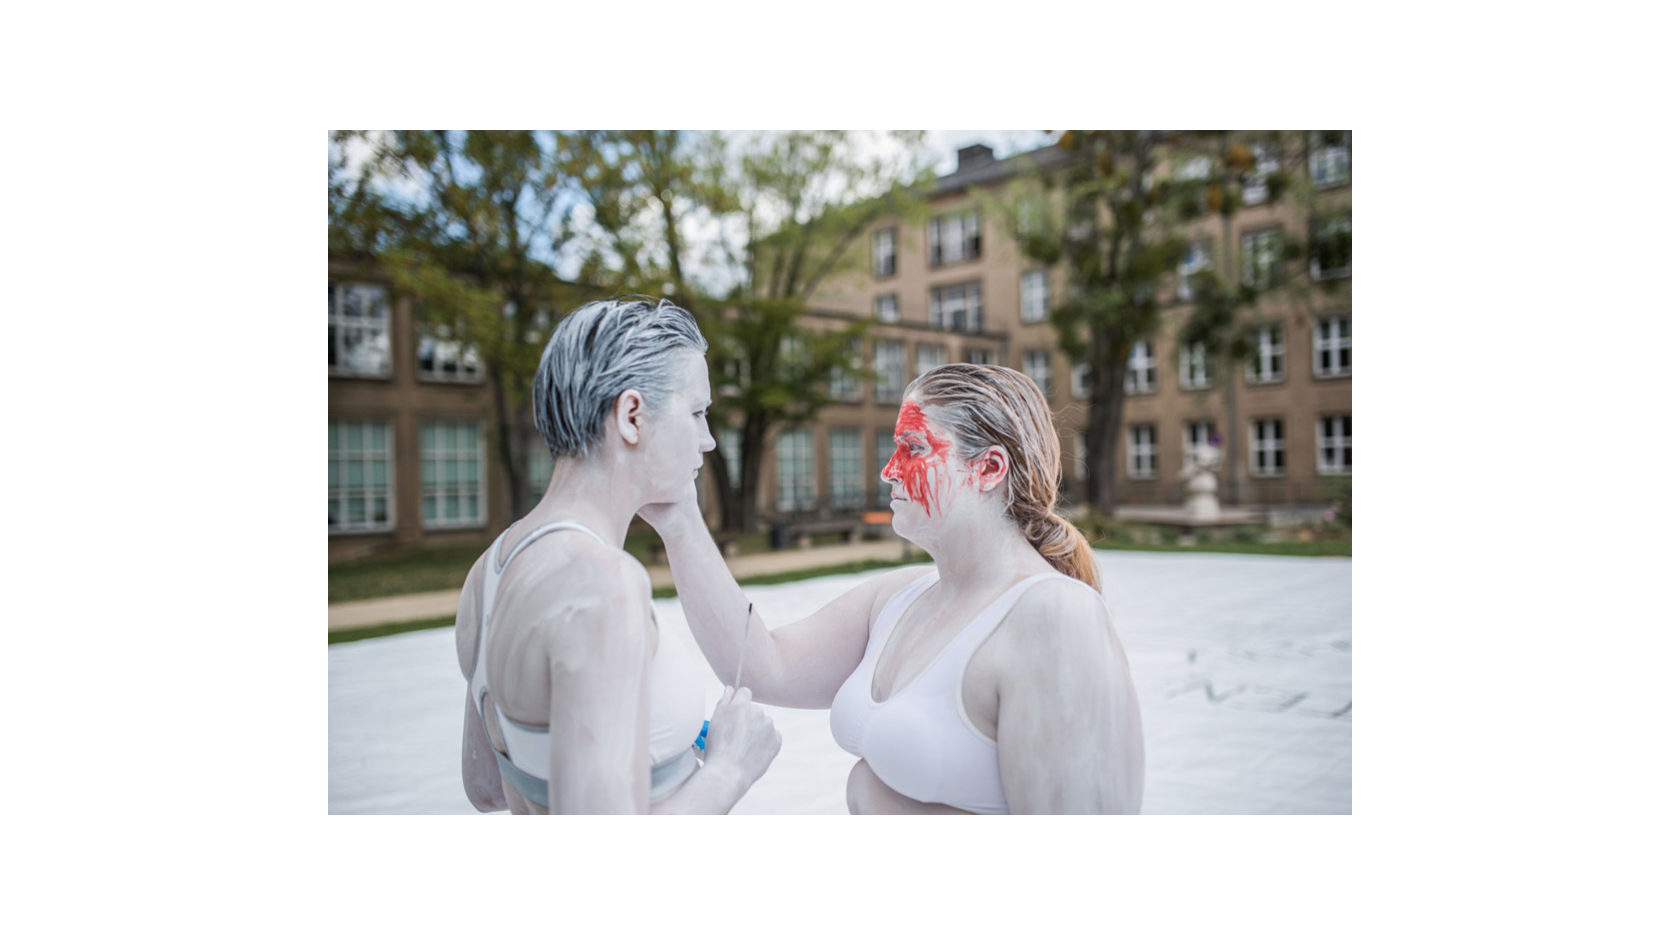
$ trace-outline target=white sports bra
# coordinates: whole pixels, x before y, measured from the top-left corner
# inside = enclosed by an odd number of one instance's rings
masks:
[[[691,664],[682,659],[682,649],[675,640],[668,639],[655,618],[660,639],[652,661],[649,682],[650,715],[648,733],[651,775],[650,800],[659,800],[671,793],[699,766],[693,744],[700,733],[705,713],[703,680],[696,675]],[[478,645],[475,656],[470,689],[484,719],[487,707],[496,713],[508,752],[495,751],[502,777],[533,802],[549,808],[547,777],[553,740],[547,725],[533,726],[510,719],[489,695],[486,650],[494,599],[503,571],[524,548],[543,535],[566,529],[581,531],[611,547],[609,543],[578,521],[562,520],[545,524],[526,536],[499,566],[500,550],[505,532],[492,545],[484,575]]]
[[[876,775],[897,793],[924,803],[939,803],[976,813],[1008,813],[995,740],[980,733],[969,718],[962,701],[962,679],[970,659],[1027,589],[1045,580],[1060,579],[1087,585],[1059,573],[1038,574],[1017,582],[962,629],[910,683],[881,703],[872,697],[873,682],[881,652],[908,607],[938,581],[936,571],[908,585],[891,597],[872,626],[863,660],[837,692],[830,713],[831,731],[841,748],[866,760]]]

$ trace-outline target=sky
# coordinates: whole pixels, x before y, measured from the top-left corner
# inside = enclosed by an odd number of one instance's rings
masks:
[[[938,175],[947,175],[956,169],[958,149],[975,144],[984,144],[992,148],[999,159],[1046,145],[1053,140],[1049,132],[1040,130],[925,130],[920,148],[909,148],[897,139],[878,132],[855,131],[853,139],[861,154],[892,159],[894,165],[931,164]],[[731,280],[731,273],[716,253],[720,224],[694,215],[683,219],[682,227],[688,248],[685,268],[697,284],[709,291],[721,293]],[[564,251],[554,263],[563,278],[575,278],[581,257],[580,248],[574,244],[572,251]],[[370,145],[356,140],[347,149],[352,176],[370,154]],[[733,131],[729,135],[745,141],[753,132]],[[737,232],[730,242],[738,246],[744,234]],[[398,192],[412,188],[398,183]]]

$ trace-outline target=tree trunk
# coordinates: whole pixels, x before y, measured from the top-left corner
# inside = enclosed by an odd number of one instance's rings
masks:
[[[714,485],[714,490],[719,502],[719,527],[723,532],[738,533],[742,532],[739,499],[729,479],[727,462],[720,453],[714,453],[712,459],[708,464]]]
[[[492,388],[497,422],[498,455],[504,475],[507,489],[507,510],[509,523],[519,517],[525,492],[524,471],[516,461],[512,445],[513,437],[513,427],[508,418],[507,399],[500,373],[492,369],[489,379]]]
[[[741,479],[738,496],[741,518],[740,531],[745,534],[756,533],[759,529],[759,487],[767,430],[764,420],[760,417],[749,415],[743,425],[741,436]]]
[[[1121,374],[1112,364],[1092,372],[1093,387],[1087,434],[1087,498],[1093,514],[1104,516],[1110,515],[1117,502],[1118,462],[1116,457],[1123,412],[1124,390]]]

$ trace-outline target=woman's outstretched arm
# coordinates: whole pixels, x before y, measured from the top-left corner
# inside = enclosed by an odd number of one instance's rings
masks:
[[[741,668],[741,685],[749,687],[763,703],[800,708],[829,708],[840,686],[861,661],[868,641],[869,625],[878,601],[917,577],[925,568],[901,569],[868,581],[844,594],[805,619],[771,630],[755,612],[747,627],[748,599],[727,567],[694,502],[647,506],[638,513],[659,532],[667,553],[679,601],[698,645],[720,681],[733,686],[738,664]],[[740,659],[743,637],[746,651],[744,662]]]

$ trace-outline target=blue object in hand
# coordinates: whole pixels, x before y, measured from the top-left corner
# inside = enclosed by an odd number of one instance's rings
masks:
[[[694,743],[694,747],[703,751],[706,748],[705,739],[709,729],[709,720],[704,720],[699,734]]]

